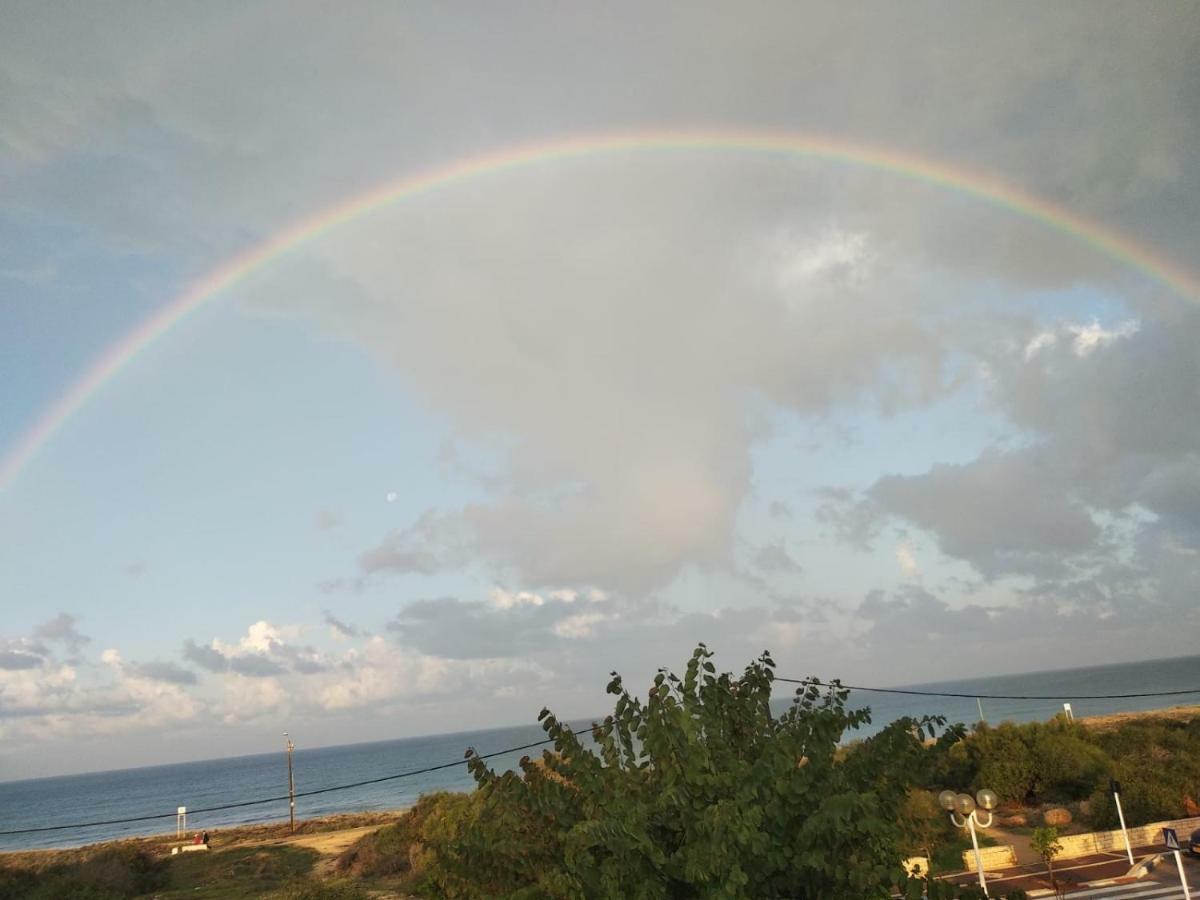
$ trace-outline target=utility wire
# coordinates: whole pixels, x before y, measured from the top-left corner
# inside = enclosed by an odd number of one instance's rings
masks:
[[[917,696],[946,697],[969,699],[1012,700],[1069,701],[1125,699],[1188,695],[1200,693],[1200,688],[1194,689],[1153,692],[1112,694],[1102,695],[1009,695],[928,691],[893,688],[881,688],[850,685],[839,683],[839,687],[844,690]],[[808,679],[794,679],[776,676],[773,681],[833,688],[833,683],[812,678]]]
[[[945,697],[968,699],[1066,701],[1129,699],[1200,694],[1200,689],[1097,695],[1073,695],[1069,696],[980,694],[869,687],[837,683],[837,687],[845,690],[914,696]],[[352,783],[296,793],[296,798],[312,796],[406,778],[451,768],[467,763],[464,759]],[[7,836],[141,822],[172,818],[175,812],[109,820],[0,831],[0,836]],[[220,811],[290,800],[287,795],[189,810],[190,814]],[[480,755],[478,759],[488,759],[553,743],[553,738]],[[835,683],[813,678],[798,679],[776,676],[773,680],[777,682],[822,687],[835,687]],[[572,732],[576,736],[589,733],[593,730],[589,727]]]
[[[468,760],[464,759],[367,780],[296,793],[295,798],[312,796],[405,778],[447,769],[466,764]],[[176,813],[164,813],[118,819],[0,831],[0,836],[6,836],[150,821],[174,817]],[[289,795],[274,797],[188,810],[190,814],[194,814],[226,810],[289,800]],[[553,743],[555,739],[550,738],[539,741],[479,755],[477,759],[488,759]],[[592,732],[590,727],[571,732],[577,736]]]

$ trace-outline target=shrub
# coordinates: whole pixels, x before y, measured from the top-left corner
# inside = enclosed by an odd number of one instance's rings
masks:
[[[364,837],[341,854],[334,863],[338,872],[364,877],[382,877],[399,876],[408,890],[420,891],[437,896],[454,897],[459,889],[454,874],[445,870],[440,853],[457,844],[466,825],[478,813],[479,795],[438,792],[422,796],[414,807],[399,821]]]
[[[968,755],[974,763],[976,774],[973,788],[988,787],[995,791],[1002,800],[1024,803],[1031,798],[1034,782],[1034,766],[1029,747],[1021,727],[1007,722],[995,728],[984,727],[977,730],[967,744]]]
[[[765,653],[738,677],[717,673],[703,644],[694,653],[682,678],[661,669],[644,702],[628,693],[616,673],[607,690],[616,697],[614,713],[591,729],[597,750],[589,749],[547,710],[540,717],[556,748],[538,763],[523,758],[520,773],[494,773],[471,751],[468,762],[478,784],[478,808],[429,844],[457,897],[736,898],[792,896],[886,898],[903,879],[901,809],[922,760],[922,738],[936,723],[903,719],[847,751],[838,748],[846,731],[870,720],[868,711],[847,710],[841,687],[800,689],[790,709],[777,719],[769,709],[774,663]]]
[[[167,883],[166,865],[139,849],[118,846],[102,849],[79,861],[52,866],[42,871],[7,870],[0,873],[0,899],[37,900],[68,897],[84,900],[121,900],[151,893]]]
[[[270,900],[369,900],[373,896],[360,886],[343,882],[304,881],[289,885],[269,895]]]

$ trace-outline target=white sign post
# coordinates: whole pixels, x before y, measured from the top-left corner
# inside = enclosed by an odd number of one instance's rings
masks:
[[[1163,828],[1163,839],[1168,849],[1172,851],[1175,859],[1185,900],[1191,900],[1191,896],[1184,869],[1180,852],[1180,846],[1177,833],[1173,828]]]
[[[187,810],[186,806],[179,806],[177,809],[177,838],[181,837],[186,828],[186,814]]]

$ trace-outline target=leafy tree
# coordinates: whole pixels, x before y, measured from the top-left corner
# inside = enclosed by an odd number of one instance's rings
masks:
[[[1092,736],[1083,725],[1066,721],[1060,718],[1048,723],[1035,723],[1024,728],[1029,744],[1031,767],[1030,793],[1040,799],[1067,801],[1084,799],[1100,784],[1106,783],[1111,773],[1111,762],[1107,754],[1093,742]]]
[[[589,748],[546,709],[540,719],[555,748],[538,762],[522,759],[520,773],[495,773],[471,750],[467,760],[479,787],[478,811],[449,844],[433,847],[445,866],[460,881],[462,897],[565,898],[741,898],[800,897],[816,900],[886,897],[904,883],[902,812],[923,754],[922,740],[942,721],[902,719],[849,749],[838,746],[846,732],[869,721],[869,711],[846,708],[847,691],[838,685],[801,687],[788,711],[777,717],[769,709],[775,664],[765,652],[738,677],[716,673],[709,651],[701,644],[690,659],[682,678],[660,669],[644,702],[629,693],[615,672],[607,691],[616,698],[613,714],[591,728],[596,749]]]
[[[1025,802],[1031,795],[1034,782],[1034,768],[1027,742],[1024,738],[1021,727],[1006,722],[995,728],[985,726],[978,729],[967,744],[968,754],[974,764],[976,772],[974,787],[988,787],[995,791],[1002,800]]]
[[[1061,852],[1063,848],[1058,839],[1059,835],[1056,826],[1034,828],[1030,842],[1032,848],[1040,857],[1046,865],[1052,886],[1056,893],[1061,893],[1056,876],[1053,870],[1053,861]]]

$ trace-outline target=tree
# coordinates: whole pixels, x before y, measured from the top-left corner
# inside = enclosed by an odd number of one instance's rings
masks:
[[[942,721],[901,719],[850,748],[840,746],[846,732],[870,721],[869,711],[846,708],[847,691],[838,685],[801,687],[787,712],[775,717],[770,708],[775,663],[766,652],[737,676],[716,673],[709,650],[700,644],[681,677],[660,669],[644,702],[628,692],[615,672],[607,691],[616,698],[613,714],[591,727],[591,748],[546,709],[540,719],[555,748],[536,763],[523,758],[520,772],[495,773],[471,750],[467,761],[480,789],[479,813],[463,828],[453,846],[438,848],[439,858],[456,872],[466,897],[701,898],[883,898],[904,885],[902,811],[923,751],[922,742]]]
[[[1064,849],[1058,839],[1059,835],[1056,827],[1049,826],[1035,828],[1031,837],[1031,847],[1041,858],[1047,867],[1047,871],[1056,894],[1061,895],[1061,890],[1053,870],[1053,860]]]

